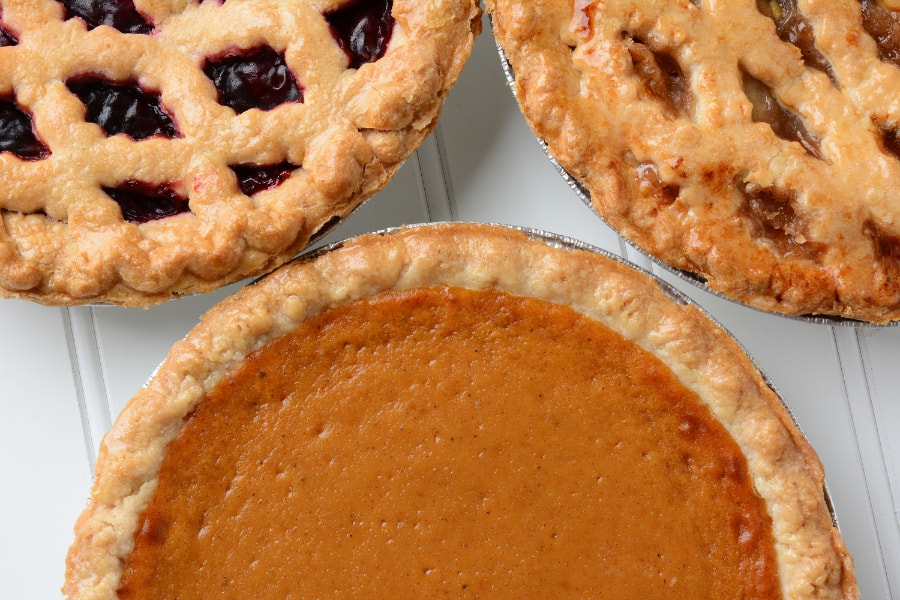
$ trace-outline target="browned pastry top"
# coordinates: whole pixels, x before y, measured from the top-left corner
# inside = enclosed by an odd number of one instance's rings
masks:
[[[871,0],[739,0],[724,2],[677,0],[488,0],[494,31],[515,73],[515,92],[528,122],[560,164],[588,189],[594,209],[635,245],[669,265],[701,277],[713,290],[760,309],[796,315],[822,314],[881,323],[900,319],[900,168],[897,131],[900,126],[900,15]]]
[[[384,186],[436,124],[443,101],[459,75],[482,21],[476,0],[298,0],[294,1],[138,0],[131,2],[58,2],[54,0],[3,0],[0,4],[0,268],[0,294],[51,304],[111,303],[144,306],[186,294],[204,292],[278,266]]]

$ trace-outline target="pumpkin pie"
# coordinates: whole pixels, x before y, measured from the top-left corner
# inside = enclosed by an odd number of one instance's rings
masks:
[[[65,596],[74,599],[398,597],[583,598],[857,598],[853,566],[829,511],[820,463],[779,399],[736,342],[695,307],[634,268],[563,240],[490,225],[440,224],[366,235],[283,267],[214,307],[171,352],[150,382],[131,400],[102,442],[90,504],[80,518],[67,562]]]

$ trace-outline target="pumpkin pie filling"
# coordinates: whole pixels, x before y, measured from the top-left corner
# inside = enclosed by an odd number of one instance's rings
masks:
[[[187,416],[181,432],[168,446],[154,495],[141,514],[117,594],[123,599],[181,597],[315,598],[344,594],[386,597],[489,597],[700,598],[781,598],[770,519],[751,482],[743,452],[708,408],[657,358],[600,323],[563,306],[500,292],[431,286],[365,298],[330,307],[264,346],[227,374]]]

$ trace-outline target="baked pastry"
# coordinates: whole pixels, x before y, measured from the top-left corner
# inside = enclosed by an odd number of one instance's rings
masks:
[[[898,142],[900,82],[900,15],[881,2],[849,0],[740,0],[724,3],[697,1],[486,0],[495,35],[514,74],[516,98],[531,127],[560,165],[585,187],[595,210],[627,239],[668,266],[694,275],[716,292],[756,308],[793,315],[823,315],[881,323],[900,320],[900,222]]]
[[[64,591],[69,599],[249,597],[503,597],[856,598],[854,570],[827,508],[821,465],[782,404],[737,344],[693,306],[668,296],[652,278],[599,254],[494,225],[438,224],[363,236],[315,257],[288,264],[211,309],[193,331],[174,347],[152,380],[128,404],[102,443],[90,504],[77,522]]]
[[[442,102],[460,72],[481,24],[477,0],[296,0],[136,0],[110,1],[2,0],[0,10],[0,294],[56,305],[91,303],[150,305],[184,294],[201,292],[276,268],[383,186],[435,126]]]

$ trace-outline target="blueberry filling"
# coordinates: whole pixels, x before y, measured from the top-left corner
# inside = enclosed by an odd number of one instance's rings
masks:
[[[103,25],[111,26],[123,33],[148,34],[152,31],[153,26],[145,20],[135,8],[133,0],[58,0],[65,8],[65,19],[81,18],[90,29]]]
[[[229,55],[217,60],[208,60],[203,70],[218,90],[220,103],[233,109],[240,114],[252,108],[270,110],[285,102],[303,102],[303,94],[285,60],[284,56],[268,46],[238,54]]]
[[[363,64],[375,61],[384,55],[394,26],[394,19],[391,13],[393,0],[352,0],[343,6],[332,12],[325,14],[333,35],[350,60],[349,68],[356,69]]]
[[[239,188],[243,194],[250,196],[258,192],[276,187],[289,177],[298,166],[286,162],[273,165],[258,165],[250,164],[236,165],[231,167],[237,177]]]
[[[119,204],[123,219],[134,224],[139,224],[172,216],[190,211],[188,200],[173,190],[172,184],[154,184],[132,180],[129,180],[113,188],[104,187],[103,191]]]
[[[116,83],[96,78],[70,80],[67,84],[68,89],[79,98],[86,107],[86,120],[100,126],[108,135],[125,134],[139,141],[157,134],[169,138],[181,137],[171,118],[162,105],[159,94],[149,93],[133,82]]]
[[[6,29],[0,25],[0,47],[5,46],[13,46],[18,44],[17,38],[10,32]]]
[[[44,158],[50,155],[50,151],[38,138],[34,130],[32,118],[28,113],[21,109],[14,100],[6,99],[0,99],[0,152],[8,150],[23,160],[36,160]]]

